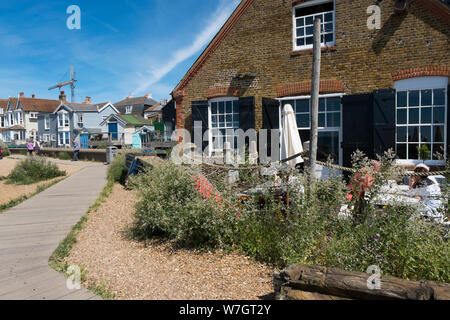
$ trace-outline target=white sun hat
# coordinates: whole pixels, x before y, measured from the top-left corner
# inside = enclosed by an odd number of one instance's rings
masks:
[[[428,173],[430,171],[430,167],[429,167],[423,163],[421,163],[417,165],[416,166],[414,170],[421,168],[425,169]]]

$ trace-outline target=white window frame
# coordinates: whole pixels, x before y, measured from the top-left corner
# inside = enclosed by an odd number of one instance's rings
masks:
[[[235,101],[239,101],[239,97],[221,97],[219,98],[215,98],[208,100],[208,137],[209,153],[210,157],[213,153],[219,153],[223,152],[223,149],[215,149],[213,143],[213,131],[212,122],[212,103],[226,102],[230,101],[234,102]],[[228,128],[230,127],[224,128],[218,128],[221,129],[228,130],[232,129],[236,130],[239,129],[239,125],[237,128]]]
[[[42,140],[45,142],[49,142],[50,140],[50,134],[43,134],[42,136]]]
[[[48,115],[47,114],[44,118],[44,129],[46,130],[50,130],[50,116]]]
[[[83,113],[79,113],[81,114],[78,114],[78,127],[81,128],[85,125],[84,124]]]
[[[133,108],[133,106],[126,106],[126,113],[127,115],[132,114]]]
[[[341,102],[340,115],[340,127],[319,127],[317,132],[339,132],[339,165],[343,165],[343,150],[342,146],[343,132],[343,106]],[[302,100],[311,99],[311,95],[303,95],[301,96],[295,96],[279,98],[276,100],[280,101],[279,114],[280,142],[283,138],[282,125],[282,104],[284,101],[295,100]],[[319,99],[324,98],[342,98],[346,93],[334,93],[332,94],[323,94],[319,95]],[[307,127],[302,127],[298,130],[310,130],[310,127],[306,128]],[[280,147],[280,157],[282,152]],[[293,105],[294,113],[295,109]],[[302,141],[303,144],[306,141]]]
[[[37,120],[38,116],[38,112],[30,112],[29,114],[29,118],[33,120]]]
[[[58,118],[57,116],[58,124],[58,129],[63,130],[69,130],[70,128],[70,118],[67,111],[61,111],[59,112],[58,113]],[[60,120],[60,115],[62,115],[62,121],[63,125],[61,127]]]
[[[295,13],[296,9],[314,6],[328,3],[333,2],[333,9],[332,13],[333,17],[333,41],[325,43],[321,43],[321,47],[332,46],[336,45],[336,5],[334,0],[314,0],[316,1],[311,1],[304,3],[299,4],[293,7],[292,16],[292,28],[293,32],[292,36],[293,46],[293,51],[298,51],[305,50],[313,48],[313,44],[306,44],[306,36],[305,39],[305,45],[301,46],[297,46],[297,32],[296,19]],[[321,14],[320,12],[315,14],[304,16],[304,18]],[[325,21],[321,21],[321,25],[322,27]],[[322,13],[322,14],[329,13],[329,11]],[[321,33],[322,36],[322,30]]]
[[[395,116],[396,131],[395,136],[396,151],[397,149],[397,126],[411,126],[408,124],[404,125],[397,125],[397,92],[402,91],[427,90],[444,89],[445,108],[444,123],[444,160],[428,160],[398,159],[397,158],[396,163],[402,165],[416,165],[424,162],[429,165],[434,166],[440,166],[445,165],[448,150],[447,148],[448,140],[447,142],[448,122],[448,91],[448,87],[449,81],[448,77],[435,77],[420,77],[401,80],[394,82],[394,88],[396,89]],[[432,122],[431,126],[432,128],[431,136],[432,140],[429,144],[433,144],[434,134],[433,129],[434,126]],[[410,125],[413,126],[421,126],[420,120],[418,125]],[[419,106],[421,103],[419,95]],[[409,106],[409,100],[406,105]],[[419,120],[421,116],[419,111]],[[409,117],[408,112],[407,113],[407,117]]]

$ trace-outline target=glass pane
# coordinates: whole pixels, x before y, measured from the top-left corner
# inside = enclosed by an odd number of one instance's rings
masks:
[[[425,154],[424,151],[422,155],[419,154],[420,161],[421,160],[430,160],[432,159],[431,150],[431,145],[429,144],[424,144],[421,147],[421,148],[425,148],[426,147],[429,152],[429,155]]]
[[[435,126],[433,129],[433,134],[434,142],[444,142],[444,126]]]
[[[318,127],[325,127],[325,113],[321,113],[320,115],[319,113],[318,122]]]
[[[239,121],[236,122],[236,120],[233,124],[233,128],[238,129],[239,127]]]
[[[435,89],[434,92],[434,105],[444,105],[445,103],[445,89]]]
[[[407,128],[405,127],[397,127],[397,142],[407,142]]]
[[[318,132],[318,150],[317,157],[319,161],[327,161],[329,155],[335,164],[339,162],[339,132]]]
[[[445,152],[444,151],[444,145],[442,144],[434,144],[433,147],[433,152],[432,156],[434,160],[442,160],[444,157]]]
[[[239,124],[239,114],[237,113],[236,112],[233,116],[233,120],[234,122],[238,122]]]
[[[223,123],[225,120],[225,116],[224,115],[220,115],[219,118],[219,122]]]
[[[417,149],[419,145],[417,144],[409,144],[408,147],[408,159],[414,160],[418,160],[418,151]]]
[[[424,124],[431,123],[431,119],[432,109],[431,107],[421,108],[421,124]]]
[[[330,127],[340,127],[340,113],[338,112],[334,112],[332,113],[327,113],[327,126]]]
[[[334,41],[333,37],[333,33],[328,33],[330,34],[326,34],[325,37],[325,42],[332,42]]]
[[[223,102],[219,102],[219,106],[218,110],[219,108],[219,113],[223,114],[225,111],[225,103]]]
[[[296,31],[297,37],[299,37],[304,36],[305,32],[304,28],[298,28]]]
[[[233,112],[237,114],[239,113],[239,102],[240,101],[236,100],[234,101],[233,102]]]
[[[299,27],[304,26],[304,18],[300,18],[296,20],[296,26]]]
[[[309,128],[310,124],[310,119],[309,114],[297,114],[296,118],[297,120],[297,127],[302,128]]]
[[[325,32],[332,32],[333,30],[333,23],[329,23],[325,24]]]
[[[310,100],[297,100],[296,103],[296,113],[300,113],[307,112],[309,113],[309,106]]]
[[[306,45],[314,44],[313,43],[313,37],[307,37],[306,40]]]
[[[327,101],[327,111],[340,111],[340,98],[328,98]]]
[[[314,28],[312,27],[306,27],[306,35],[313,35]]]
[[[407,109],[398,109],[397,112],[397,124],[407,124]]]
[[[226,118],[227,126],[231,127],[232,125],[233,120],[233,116],[231,115],[227,115]]]
[[[297,46],[304,46],[305,44],[305,39],[303,38],[299,38],[301,39],[297,39]]]
[[[432,91],[430,90],[422,90],[421,93],[421,106],[431,106],[432,104]]]
[[[330,11],[330,13],[325,14],[325,22],[333,21],[333,15]]]
[[[212,122],[213,124],[217,124],[218,120],[217,122],[217,116],[216,115],[212,115]]]
[[[413,108],[409,109],[409,124],[418,124],[419,122],[419,108]]]
[[[319,112],[324,112],[325,110],[325,99],[319,99]]]
[[[216,101],[215,103],[214,101],[212,104],[212,112],[213,114],[217,114],[218,110]]]
[[[314,20],[315,19],[311,16],[307,17],[306,16],[305,23],[307,25],[312,25]]]
[[[226,104],[226,113],[232,113],[232,101],[227,101]]]
[[[397,155],[399,158],[400,159],[407,159],[407,145],[405,144],[397,144]]]
[[[443,107],[434,107],[433,110],[433,123],[445,123],[445,108]]]
[[[411,142],[419,142],[419,127],[408,127],[408,141]]]
[[[421,142],[431,142],[431,126],[424,126],[422,127],[421,128]]]
[[[409,91],[409,106],[419,106],[419,91],[415,90],[417,91]]]
[[[406,107],[407,105],[407,92],[405,91],[401,91],[403,92],[397,92],[397,106],[400,107]]]

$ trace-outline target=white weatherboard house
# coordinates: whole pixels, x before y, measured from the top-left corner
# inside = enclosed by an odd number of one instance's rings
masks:
[[[19,144],[23,144],[29,140],[38,140],[38,116],[51,113],[58,105],[59,101],[55,100],[41,99],[37,99],[34,95],[30,98],[25,97],[21,92],[18,98],[9,98],[6,103],[0,103],[0,142]]]
[[[60,103],[58,107],[50,114],[44,115],[39,117],[39,135],[44,143],[52,147],[71,147],[71,139],[78,139],[82,148],[88,148],[89,141],[95,137],[106,135],[109,129],[105,126],[99,124],[111,115],[119,113],[112,103],[108,102],[99,104],[83,103],[70,103],[65,101]]]

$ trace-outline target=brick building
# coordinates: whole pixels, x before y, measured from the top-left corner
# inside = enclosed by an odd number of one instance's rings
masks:
[[[417,148],[426,145],[430,151],[429,164],[442,164],[437,153],[446,154],[449,150],[448,78],[450,74],[449,38],[450,28],[450,7],[440,0],[359,0],[243,0],[222,28],[182,79],[172,93],[176,103],[178,128],[192,129],[194,121],[202,121],[203,128],[266,129],[281,128],[281,107],[288,102],[293,105],[302,141],[309,140],[309,101],[312,66],[312,25],[315,17],[319,16],[323,22],[319,123],[319,158],[325,159],[329,154],[336,162],[349,166],[351,153],[357,149],[363,150],[371,157],[389,148],[395,148],[400,162],[415,163],[420,158]],[[367,26],[376,9],[368,7],[377,4],[380,11],[381,28],[372,30]],[[214,137],[220,137],[224,133],[217,129],[209,138],[211,145]]]

